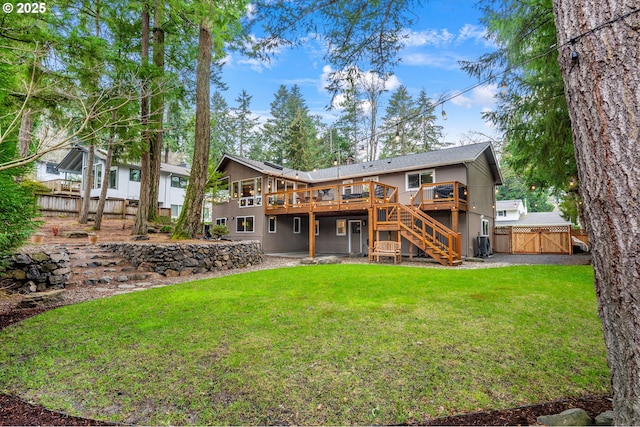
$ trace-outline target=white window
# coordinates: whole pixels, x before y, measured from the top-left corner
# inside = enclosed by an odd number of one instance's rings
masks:
[[[506,210],[498,210],[497,213],[497,217],[506,217],[507,215]]]
[[[115,189],[117,189],[118,168],[114,166],[115,167],[111,167],[109,174],[109,177],[108,188]]]
[[[257,206],[262,206],[262,177],[258,177],[237,181],[231,182],[231,190],[230,197],[239,200],[239,205],[241,208]]]
[[[336,235],[339,236],[346,236],[346,230],[347,228],[346,223],[346,219],[339,219],[337,220],[336,221]]]
[[[130,168],[129,175],[129,180],[135,182],[141,182],[141,171],[140,169]]]
[[[315,220],[315,235],[318,236],[319,236],[320,232],[320,222],[319,220]]]
[[[46,163],[46,173],[55,175],[59,175],[60,173],[58,169],[57,164],[53,163]]]
[[[182,209],[182,205],[171,205],[171,217],[172,219],[176,219],[178,218],[180,214]]]
[[[293,233],[296,234],[300,234],[301,232],[301,218],[299,217],[294,217],[293,226]]]
[[[269,216],[268,227],[268,233],[276,233],[277,231],[277,217],[275,216]]]
[[[171,187],[176,188],[187,188],[188,184],[188,179],[184,177],[178,176],[171,176]]]
[[[101,188],[102,183],[102,179],[103,167],[101,163],[98,163],[93,165],[93,183],[92,188],[96,189]]]
[[[485,219],[482,219],[481,228],[481,235],[484,236],[488,236],[489,234],[489,221]]]
[[[353,187],[351,186],[343,186],[342,189],[342,194],[350,195],[353,191]],[[351,179],[347,179],[349,180],[343,180],[342,184],[349,184],[353,183],[353,180]]]
[[[427,171],[412,172],[406,174],[406,187],[407,191],[414,190],[418,190],[423,184],[434,183],[434,170],[425,170]]]
[[[226,226],[227,224],[227,218],[225,217],[221,218],[216,218],[215,223],[215,225],[222,225]]]
[[[236,217],[236,232],[241,233],[254,233],[254,216],[243,216],[241,217]]]

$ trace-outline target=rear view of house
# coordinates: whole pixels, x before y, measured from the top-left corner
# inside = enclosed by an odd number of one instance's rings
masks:
[[[265,253],[294,252],[308,252],[311,257],[319,253],[369,255],[376,241],[393,241],[401,243],[402,253],[409,256],[429,256],[446,265],[454,265],[477,253],[479,236],[488,236],[495,224],[495,189],[502,181],[493,148],[488,142],[410,155],[355,164],[342,165],[315,171],[298,171],[268,162],[263,162],[225,154],[217,167],[228,186],[228,194],[223,202],[215,206],[212,217],[214,223],[227,225],[233,239],[261,240]]]

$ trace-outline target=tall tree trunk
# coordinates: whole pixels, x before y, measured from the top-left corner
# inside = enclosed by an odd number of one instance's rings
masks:
[[[164,19],[164,0],[154,0],[153,39],[153,53],[154,75],[152,82],[152,92],[150,102],[150,124],[151,132],[149,136],[150,168],[149,205],[147,215],[147,221],[156,221],[158,214],[158,206],[160,174],[160,169],[162,157],[163,129],[164,107],[164,91],[162,84],[164,76],[165,58],[165,47],[164,42],[165,34],[162,27]]]
[[[29,153],[29,149],[31,142],[32,138],[33,122],[33,115],[31,109],[25,108],[22,115],[21,120],[21,126],[20,126],[18,139],[19,145],[18,149],[19,155],[23,158],[27,157]]]
[[[200,228],[204,194],[207,181],[210,138],[210,86],[212,51],[212,37],[210,28],[205,19],[200,24],[198,52],[198,61],[196,79],[196,97],[195,142],[190,178],[182,210],[177,222],[172,238],[193,238]]]
[[[85,186],[83,192],[81,211],[79,215],[79,224],[87,224],[88,222],[90,203],[90,197],[91,191],[93,187],[94,177],[93,169],[94,157],[94,151],[93,137],[89,140],[91,141],[88,150],[86,169],[86,176],[84,180]]]
[[[142,19],[141,48],[141,60],[143,71],[143,76],[141,86],[141,123],[142,127],[141,136],[141,144],[143,153],[141,157],[141,178],[138,205],[138,209],[132,230],[132,234],[137,235],[142,235],[147,234],[148,228],[147,216],[149,205],[149,193],[147,190],[150,186],[150,177],[149,134],[149,98],[147,77],[148,75],[150,28],[150,14],[148,1],[143,1]]]
[[[115,139],[115,131],[112,127],[109,138],[107,154],[105,162],[105,171],[103,175],[101,191],[99,198],[95,216],[94,227],[95,230],[101,230],[101,222],[106,202],[107,194],[110,178],[110,171],[112,163],[114,139]],[[116,114],[114,111],[113,116],[114,123],[116,118]]]
[[[593,246],[593,263],[595,274],[595,284],[610,370],[615,413],[614,422],[619,425],[640,425],[640,240],[637,236],[640,232],[640,140],[640,66],[640,17],[637,0],[553,0],[558,34],[559,60],[563,75],[570,114],[583,202],[586,227]]]

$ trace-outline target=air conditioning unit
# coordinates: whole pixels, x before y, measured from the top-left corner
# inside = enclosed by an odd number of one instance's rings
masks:
[[[477,256],[480,257],[488,257],[490,254],[490,241],[488,236],[478,236],[477,239]]]

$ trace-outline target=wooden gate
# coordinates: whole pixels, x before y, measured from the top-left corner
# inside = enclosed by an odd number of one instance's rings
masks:
[[[571,230],[570,226],[553,226],[537,227],[515,226],[509,227],[496,228],[495,233],[495,248],[496,252],[519,254],[572,254]]]

